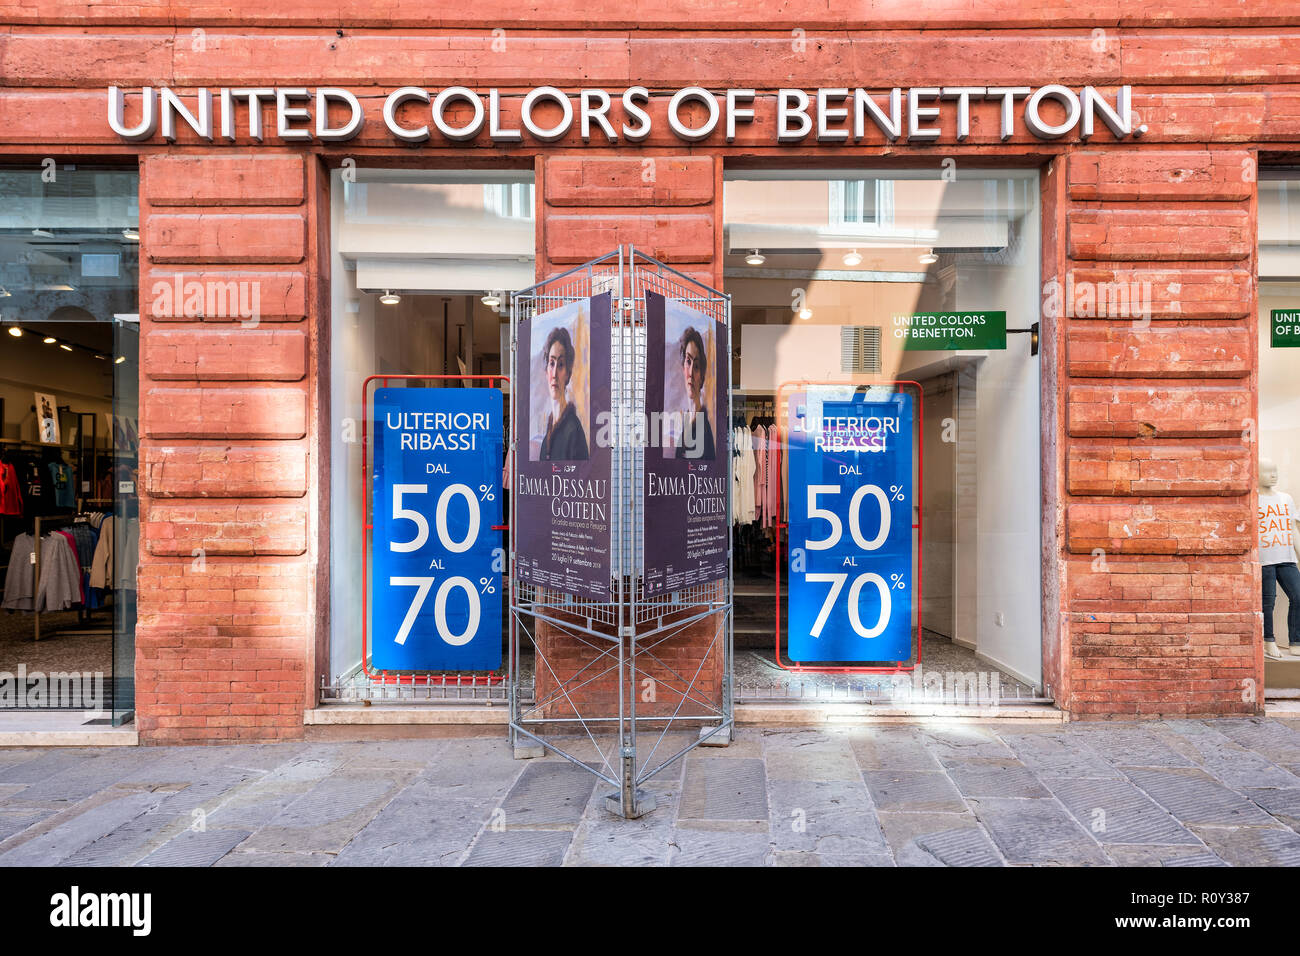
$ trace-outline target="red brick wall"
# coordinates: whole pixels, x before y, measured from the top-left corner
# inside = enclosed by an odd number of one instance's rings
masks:
[[[1129,148],[1074,150],[1068,158],[1065,264],[1077,283],[1149,284],[1150,316],[1063,317],[1056,328],[1064,357],[1065,588],[1069,663],[1057,689],[1074,716],[1256,713],[1261,695],[1262,640],[1253,497],[1256,365],[1254,192],[1257,157],[1246,149],[1146,150]]]
[[[303,735],[302,711],[309,706],[309,641],[314,631],[310,541],[312,511],[309,448],[318,417],[309,392],[312,352],[314,224],[318,211],[309,201],[311,157],[273,151],[180,155],[152,152],[141,159],[141,535],[136,681],[137,725],[145,742],[296,738]],[[225,315],[188,315],[164,298],[179,273],[183,281],[255,283],[259,308],[253,320],[228,307]]]
[[[1148,329],[1125,318],[1062,318],[1044,325],[1044,674],[1058,700],[1076,716],[1256,711],[1240,681],[1263,679],[1251,523],[1255,452],[1246,423],[1255,411],[1254,165],[1260,150],[1287,159],[1300,153],[1300,66],[1293,55],[1300,0],[1273,0],[1230,15],[1213,0],[1041,0],[861,0],[842,5],[795,0],[761,12],[732,0],[661,0],[606,10],[594,25],[587,6],[566,0],[529,8],[506,2],[383,8],[353,0],[332,4],[48,2],[0,10],[0,159],[139,162],[142,175],[142,516],[137,712],[144,740],[300,737],[327,629],[327,508],[322,359],[328,339],[327,204],[321,164],[534,165],[540,186],[539,275],[631,241],[707,283],[721,284],[721,164],[970,163],[1039,165],[1044,170],[1044,279],[1150,282],[1155,313]],[[376,118],[384,90],[402,84],[500,86],[510,113],[526,87],[755,86],[764,94],[734,143],[683,144],[668,132],[662,98],[651,107],[656,131],[642,145],[586,146],[575,134],[549,146],[395,146]],[[938,145],[775,146],[770,91],[779,87],[1010,84],[1133,84],[1135,106],[1149,130],[1140,142],[1039,142],[1022,131],[1002,142],[994,103],[973,105],[970,139],[954,144],[951,112]],[[330,148],[200,142],[183,130],[178,145],[121,143],[105,122],[105,86],[344,85],[361,94],[369,122],[358,140]],[[258,281],[263,313],[256,329],[222,317],[151,317],[153,283],[179,272],[192,279]]]

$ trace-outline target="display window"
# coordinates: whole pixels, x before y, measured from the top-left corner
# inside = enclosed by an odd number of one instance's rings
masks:
[[[725,178],[725,289],[732,297],[732,455],[740,487],[733,499],[737,694],[742,698],[811,696],[830,684],[872,696],[892,693],[903,683],[928,688],[974,683],[995,699],[1041,697],[1040,375],[1036,336],[1041,308],[1038,172],[1030,170],[973,170],[954,177],[936,171],[856,170],[733,170]]]
[[[507,579],[504,516],[509,513],[502,436],[508,434],[509,292],[533,284],[535,272],[535,198],[531,173],[373,170],[335,170],[332,180],[331,474],[329,698],[369,694],[386,682],[393,692],[432,688],[470,696],[472,687],[499,687],[506,618],[502,596]],[[556,418],[533,454],[573,458],[589,433],[582,369],[574,359],[587,345],[582,330],[575,326],[558,330],[533,381],[558,393]]]
[[[138,479],[139,175],[133,170],[107,170],[49,162],[38,169],[0,170],[0,493],[0,581],[4,587],[0,625],[0,687],[7,707],[88,711],[90,720],[121,723],[132,714],[137,563],[140,531],[136,486]]]
[[[729,454],[736,695],[741,699],[805,697],[831,685],[896,699],[900,685],[998,701],[1041,699],[1040,383],[1036,333],[1041,307],[1038,173],[1031,170],[980,170],[956,178],[911,171],[746,170],[727,174],[724,198],[724,288],[732,296],[730,355],[711,331],[667,316],[655,400],[668,424],[669,446]],[[495,654],[457,655],[448,651],[499,619],[504,641],[509,623],[499,596],[509,586],[508,539],[483,535],[509,515],[509,473],[444,484],[441,464],[465,449],[406,448],[397,479],[386,448],[427,439],[399,432],[417,411],[450,408],[449,392],[470,392],[486,408],[510,389],[508,291],[531,285],[535,270],[530,174],[354,170],[333,175],[331,365],[331,700],[390,688],[491,684],[502,666]],[[556,308],[540,319],[528,352],[529,466],[572,470],[591,453],[597,432],[586,368],[594,337],[586,312]],[[495,425],[472,438],[500,460],[510,433],[506,402]],[[702,369],[722,364],[731,403],[712,393]],[[436,634],[437,655],[423,657],[412,634]],[[462,556],[444,564],[439,548]]]
[[[1300,697],[1300,571],[1297,567],[1299,541],[1295,497],[1300,492],[1300,386],[1295,377],[1296,358],[1300,356],[1300,170],[1272,170],[1262,177],[1259,186],[1258,266],[1259,270],[1258,324],[1259,385],[1258,458],[1258,558],[1260,565],[1260,607],[1263,612],[1266,686],[1270,696]]]

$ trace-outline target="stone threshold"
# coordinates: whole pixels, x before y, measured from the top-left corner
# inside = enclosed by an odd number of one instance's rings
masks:
[[[87,725],[85,716],[82,712],[34,711],[0,712],[0,747],[130,747],[139,745],[139,735],[133,723],[115,727],[110,724]]]
[[[742,726],[819,726],[829,724],[932,721],[970,723],[995,722],[1065,722],[1066,715],[1052,705],[947,705],[941,704],[881,705],[841,702],[792,702],[788,703],[744,703],[736,705],[736,722]],[[304,724],[317,727],[418,725],[473,726],[508,724],[508,708],[501,703],[474,705],[409,704],[397,706],[365,706],[357,704],[327,704],[304,712]]]

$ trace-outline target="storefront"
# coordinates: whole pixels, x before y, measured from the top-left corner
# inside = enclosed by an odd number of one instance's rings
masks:
[[[631,248],[728,297],[730,357],[706,334],[695,349],[728,363],[732,421],[719,424],[753,488],[731,498],[730,561],[738,697],[788,700],[825,677],[790,675],[807,623],[791,611],[791,498],[784,434],[793,383],[873,400],[911,390],[909,479],[881,501],[912,512],[907,568],[854,596],[906,589],[913,641],[907,659],[821,659],[876,666],[875,677],[841,675],[863,699],[887,686],[888,664],[989,678],[1008,695],[1080,718],[1257,714],[1264,705],[1263,587],[1271,577],[1284,641],[1289,574],[1261,572],[1256,522],[1262,454],[1277,466],[1283,491],[1295,466],[1286,340],[1271,336],[1274,311],[1299,310],[1286,165],[1300,132],[1279,51],[1290,38],[1278,9],[1221,28],[1210,15],[1149,6],[1120,28],[1089,23],[1102,10],[963,4],[920,23],[902,3],[876,5],[870,32],[793,9],[741,32],[693,10],[588,29],[563,12],[518,13],[502,26],[294,14],[267,21],[259,10],[210,24],[177,7],[153,19],[102,8],[91,26],[58,12],[13,25],[3,38],[8,86],[0,95],[6,254],[0,281],[2,337],[3,441],[42,453],[35,394],[92,394],[22,351],[80,308],[88,363],[112,361],[102,409],[124,437],[98,441],[129,556],[111,599],[114,715],[133,714],[143,742],[297,739],[335,701],[381,699],[389,692],[367,642],[376,597],[367,537],[372,530],[374,388],[510,389],[510,294],[615,250]],[[472,701],[494,694],[493,670],[458,672],[452,693]]]

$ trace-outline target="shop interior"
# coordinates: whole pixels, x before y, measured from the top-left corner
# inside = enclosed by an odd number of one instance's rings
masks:
[[[1264,577],[1274,578],[1273,614],[1267,616],[1278,657],[1265,656],[1265,681],[1268,695],[1274,697],[1300,697],[1300,610],[1292,611],[1292,594],[1300,609],[1300,572],[1294,572],[1298,558],[1295,516],[1266,514],[1268,501],[1275,495],[1300,496],[1300,390],[1295,373],[1298,350],[1272,345],[1272,311],[1300,309],[1300,170],[1271,170],[1260,178],[1258,194],[1258,265],[1259,446],[1260,472],[1262,480],[1271,461],[1277,482],[1267,487],[1260,481],[1261,607],[1266,607]],[[1286,544],[1289,538],[1290,550],[1283,545],[1263,552],[1268,543]]]
[[[103,720],[123,720],[131,708],[138,518],[135,491],[138,438],[138,177],[134,172],[51,167],[44,170],[0,170],[6,205],[0,212],[0,585],[0,674],[79,674],[87,691],[102,679]],[[86,697],[32,698],[7,704],[88,711]]]
[[[1032,333],[1010,333],[1005,350],[904,350],[894,330],[914,313],[991,310],[1006,311],[1008,329],[1031,329],[1040,318],[1038,179],[1035,171],[967,171],[952,181],[933,171],[735,171],[725,179],[725,287],[733,297],[734,426],[761,440],[787,413],[788,384],[801,381],[861,386],[902,381],[918,383],[924,408],[916,427],[913,463],[921,505],[914,504],[914,553],[922,584],[920,605],[913,608],[913,630],[920,633],[923,671],[999,673],[1003,696],[1039,697],[1041,657],[1039,442],[1040,426],[1039,367]],[[737,678],[780,695],[792,683],[828,680],[805,673],[795,676],[778,667],[773,639],[777,564],[787,567],[789,542],[776,533],[781,514],[737,521],[735,566]],[[873,683],[889,686],[886,677],[856,680],[868,693]]]

